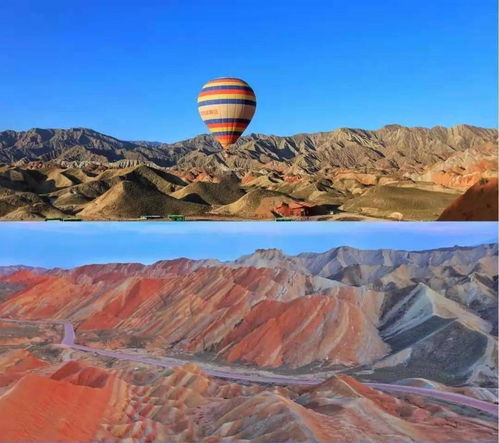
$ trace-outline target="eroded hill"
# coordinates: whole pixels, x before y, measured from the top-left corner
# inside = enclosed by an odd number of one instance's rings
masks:
[[[227,219],[270,219],[278,216],[307,217],[327,219],[357,219],[376,218],[402,220],[435,220],[458,197],[479,180],[497,177],[497,144],[494,130],[461,125],[450,128],[409,128],[391,124],[375,131],[344,128],[329,132],[282,137],[251,134],[225,152],[208,135],[172,144],[122,141],[89,129],[79,128],[66,130],[34,129],[25,132],[5,131],[0,133],[0,199],[0,219],[42,219],[46,217],[75,217],[87,219],[128,219],[148,215],[166,217],[170,214],[182,214],[192,218]]]

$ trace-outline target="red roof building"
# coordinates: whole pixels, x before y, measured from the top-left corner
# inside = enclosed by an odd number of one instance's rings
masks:
[[[294,202],[290,203],[282,202],[281,204],[275,207],[274,211],[284,217],[294,216],[298,217],[302,217],[311,215],[311,210],[315,205],[307,203],[298,202]]]

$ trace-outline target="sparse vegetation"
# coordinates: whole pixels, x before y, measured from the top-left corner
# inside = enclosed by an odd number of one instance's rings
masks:
[[[54,361],[58,360],[62,352],[62,349],[52,345],[47,342],[42,343],[38,343],[30,346],[26,349],[34,355],[43,360],[50,361]]]
[[[144,338],[137,335],[133,335],[129,338],[127,346],[131,348],[143,348],[146,346],[147,342]]]

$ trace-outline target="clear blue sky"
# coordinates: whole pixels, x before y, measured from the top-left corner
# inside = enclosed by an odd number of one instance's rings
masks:
[[[196,97],[203,83],[215,77],[228,75],[244,78],[255,88],[259,103],[256,115],[248,131],[280,135],[329,130],[342,126],[372,129],[391,123],[413,126],[453,125],[463,123],[489,127],[496,127],[497,16],[495,0],[174,0],[1,0],[0,8],[0,129],[24,130],[33,127],[88,127],[124,139],[176,141],[206,132],[197,114]]]
[[[417,250],[459,245],[475,245],[483,243],[497,242],[497,223],[480,222],[454,223],[440,222],[436,223],[416,222],[399,223],[389,222],[299,222],[293,223],[257,222],[194,222],[190,223],[154,222],[88,222],[80,223],[2,222],[1,226],[2,244],[0,251],[0,265],[21,264],[48,267],[71,267],[88,263],[133,262],[152,263],[158,260],[182,257],[197,258],[217,258],[221,260],[231,260],[260,248],[278,248],[291,255],[303,252],[322,252],[334,247],[346,245],[364,249],[391,248],[396,249]]]

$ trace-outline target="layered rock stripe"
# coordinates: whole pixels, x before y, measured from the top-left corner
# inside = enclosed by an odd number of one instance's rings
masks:
[[[202,267],[187,273],[179,272],[177,263],[171,262],[161,278],[130,276],[110,273],[94,282],[89,281],[77,270],[72,276],[32,275],[26,270],[3,278],[12,283],[23,280],[23,288],[0,305],[0,313],[4,316],[32,319],[46,318],[73,319],[79,322],[78,331],[119,330],[134,330],[136,335],[158,337],[153,341],[159,346],[173,346],[177,349],[190,352],[201,352],[210,346],[218,349],[219,355],[228,361],[243,361],[264,366],[277,367],[285,364],[295,367],[325,359],[333,363],[350,365],[369,362],[387,354],[388,348],[381,340],[376,328],[376,318],[370,319],[371,312],[378,312],[383,298],[378,293],[353,287],[332,285],[325,288],[321,279],[286,270],[246,267],[236,268]],[[303,310],[311,313],[306,323],[300,321]]]
[[[192,364],[167,370],[105,369],[80,361],[71,361],[52,367],[44,375],[28,373],[0,398],[0,415],[5,419],[0,431],[0,441],[202,441],[206,442],[227,441],[309,441],[332,442],[381,441],[494,441],[497,437],[497,427],[484,421],[449,413],[446,407],[408,398],[402,400],[369,387],[348,376],[335,376],[316,386],[305,386],[270,388],[254,385],[248,386],[214,379]]]

